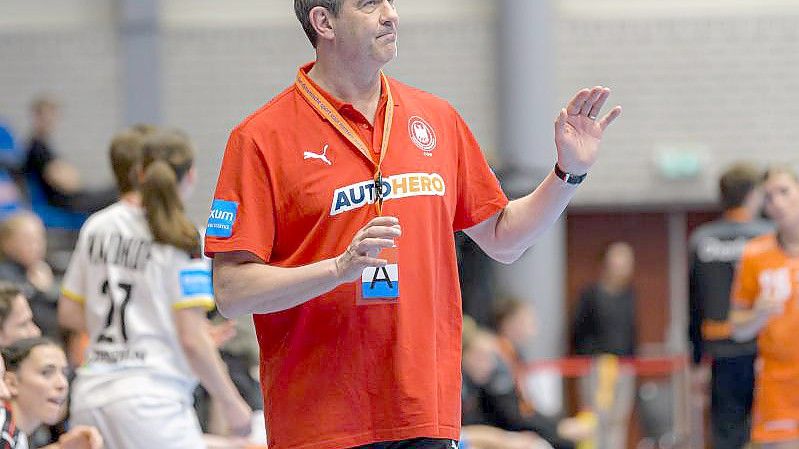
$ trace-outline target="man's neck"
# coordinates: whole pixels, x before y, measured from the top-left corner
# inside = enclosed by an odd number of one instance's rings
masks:
[[[323,57],[320,53],[315,64],[308,73],[309,77],[324,90],[344,102],[352,104],[354,108],[360,112],[372,123],[379,103],[381,89],[380,68],[371,68],[367,70],[358,70],[346,65],[337,62],[329,57]]]

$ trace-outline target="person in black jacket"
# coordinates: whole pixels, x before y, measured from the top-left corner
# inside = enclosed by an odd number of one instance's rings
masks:
[[[474,326],[471,330],[465,320],[463,338],[463,354],[462,425],[488,425],[511,431],[533,431],[557,449],[573,449],[577,441],[591,436],[592,430],[573,419],[562,419],[552,418],[539,413],[523,413],[520,407],[521,398],[511,369],[500,355],[495,335],[484,329]]]
[[[578,303],[573,326],[573,344],[575,353],[579,355],[588,355],[611,354],[623,357],[635,355],[637,340],[635,295],[632,286],[635,258],[633,248],[629,243],[618,241],[607,245],[602,256],[602,271],[598,281],[589,285],[583,290]]]
[[[750,164],[740,163],[730,167],[720,178],[719,189],[724,212],[720,219],[705,224],[696,229],[690,239],[690,297],[689,338],[692,344],[692,357],[698,373],[702,373],[701,360],[709,358],[711,365],[711,400],[710,408],[713,449],[738,449],[744,447],[749,440],[754,381],[754,363],[756,355],[756,340],[737,342],[731,338],[730,311],[730,292],[735,270],[746,242],[753,237],[770,232],[773,228],[768,222],[757,219],[763,201],[758,187],[761,171]]]
[[[0,223],[0,280],[11,282],[18,286],[22,293],[29,301],[35,323],[42,330],[43,334],[54,341],[61,342],[64,337],[57,321],[57,302],[60,286],[50,266],[45,260],[47,244],[45,230],[40,218],[31,212],[23,211],[12,215]]]
[[[585,288],[580,297],[573,324],[573,346],[576,354],[590,356],[611,355],[621,357],[631,357],[635,355],[637,346],[636,299],[632,283],[635,264],[635,254],[632,246],[623,240],[607,244],[602,254],[601,272],[598,280]],[[635,397],[635,373],[631,368],[622,366],[615,381],[613,399],[606,410],[597,403],[599,384],[597,375],[580,378],[581,398],[584,406],[603,409],[599,416],[599,425],[603,429],[598,444],[600,448],[626,447],[629,419]]]
[[[116,188],[111,186],[96,190],[87,189],[82,183],[78,169],[58,155],[53,146],[52,139],[60,117],[60,108],[58,102],[50,96],[40,95],[31,104],[32,130],[21,170],[23,175],[27,178],[28,194],[31,195],[31,184],[36,184],[36,188],[41,190],[45,200],[51,206],[75,213],[93,213],[113,203],[117,198]]]

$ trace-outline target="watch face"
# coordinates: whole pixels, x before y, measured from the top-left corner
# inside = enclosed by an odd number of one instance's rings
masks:
[[[580,184],[584,179],[587,175],[587,173],[580,175],[576,175],[569,173],[563,171],[556,162],[554,171],[557,176],[565,182],[569,184]]]
[[[581,183],[585,176],[586,175],[577,175],[567,174],[568,177],[567,182],[573,184],[577,184]]]

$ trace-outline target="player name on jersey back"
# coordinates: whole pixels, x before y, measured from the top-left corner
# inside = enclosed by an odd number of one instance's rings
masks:
[[[95,264],[107,264],[116,265],[135,270],[139,270],[145,267],[151,256],[152,241],[134,238],[124,237],[118,234],[92,234],[88,236],[88,243],[87,247],[90,263]]]

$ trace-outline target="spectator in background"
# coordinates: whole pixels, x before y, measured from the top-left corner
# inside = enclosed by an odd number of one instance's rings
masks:
[[[35,99],[31,104],[32,122],[33,129],[25,159],[22,168],[32,207],[44,219],[46,227],[78,228],[85,218],[85,213],[91,213],[99,210],[115,201],[117,192],[111,187],[95,191],[86,189],[81,181],[79,171],[71,164],[59,156],[52,147],[52,137],[57,126],[59,118],[59,105],[52,97],[42,95]]]
[[[705,368],[699,365],[703,358],[709,358],[711,362],[710,412],[712,447],[716,449],[742,449],[749,440],[754,382],[754,363],[757,350],[754,338],[738,342],[732,339],[732,328],[730,322],[730,293],[735,270],[746,242],[754,237],[770,232],[773,228],[770,224],[757,218],[762,206],[762,194],[758,186],[762,172],[751,164],[739,163],[728,168],[719,179],[720,200],[725,211],[720,219],[704,224],[695,230],[690,239],[690,298],[689,337],[692,344],[693,364],[698,367],[698,377],[706,378]]]
[[[41,330],[34,321],[34,317],[27,298],[17,285],[4,281],[0,281],[0,349],[6,348],[21,340],[41,336]],[[63,420],[54,426],[47,426],[41,427],[32,433],[28,433],[29,442],[32,447],[39,447],[58,440],[58,436],[64,433]]]
[[[10,281],[17,285],[29,300],[35,323],[46,336],[56,341],[62,341],[61,331],[57,321],[57,303],[59,288],[50,266],[45,260],[47,242],[45,230],[40,218],[31,212],[23,211],[15,214],[0,223],[0,253],[2,257],[0,264],[0,280]]]
[[[599,280],[584,289],[579,299],[573,325],[573,346],[576,354],[583,355],[613,354],[619,356],[631,356],[635,354],[636,342],[636,306],[632,282],[635,260],[634,252],[630,244],[623,242],[613,242],[606,247],[602,256],[602,270]]]
[[[525,395],[524,383],[525,367],[530,360],[526,353],[529,345],[537,333],[536,321],[531,305],[513,298],[502,298],[494,305],[494,321],[496,331],[499,337],[497,341],[503,360],[510,367],[520,398],[520,408],[523,414],[530,415],[535,413],[531,399]]]
[[[752,420],[752,441],[764,449],[799,449],[799,343],[796,338],[799,327],[799,180],[794,172],[785,166],[768,170],[764,178],[765,210],[776,225],[776,232],[754,238],[745,245],[732,290],[733,310],[732,314],[733,336],[736,341],[745,342],[757,337],[758,355]]]
[[[21,339],[41,336],[41,332],[33,320],[32,313],[27,300],[19,288],[8,282],[3,282],[0,282],[0,348],[4,348]]]
[[[67,368],[66,356],[61,348],[47,338],[35,337],[17,341],[2,351],[6,367],[4,378],[10,393],[10,400],[3,402],[0,424],[2,435],[0,442],[0,449],[29,449],[28,436],[43,424],[52,424],[60,419],[68,395]],[[68,432],[62,435],[56,443],[47,446],[43,449],[100,449],[104,446],[101,436],[95,428],[84,426],[77,426]]]
[[[637,343],[636,312],[636,302],[632,284],[635,261],[634,251],[629,243],[618,241],[608,244],[602,254],[601,272],[598,281],[585,288],[579,299],[573,324],[573,346],[576,354],[592,356],[609,355],[621,357],[629,357],[635,354]],[[613,380],[613,394],[609,403],[600,399],[599,390],[600,386],[598,370],[587,377],[580,379],[580,384],[583,407],[596,410],[602,431],[598,436],[599,449],[626,447],[629,417],[635,397],[635,375],[631,368],[622,366]]]
[[[520,413],[527,418],[539,423],[542,428],[551,428],[555,425],[557,438],[576,442],[592,435],[594,429],[575,418],[556,419],[543,415],[536,410],[534,401],[527,395],[524,385],[526,373],[526,367],[531,361],[529,354],[529,345],[538,333],[535,311],[531,303],[523,302],[513,297],[506,297],[499,300],[494,306],[493,319],[497,333],[497,343],[501,357],[499,371],[509,369],[514,379],[517,394],[519,399],[518,404]]]
[[[523,302],[513,297],[504,297],[496,302],[493,309],[493,319],[498,336],[501,350],[507,361],[511,363],[515,373],[520,375],[528,358],[527,354],[529,345],[537,334],[537,325],[535,315],[531,304]]]
[[[0,401],[4,401],[10,399],[10,393],[6,384],[5,383],[5,361],[0,352]],[[2,429],[0,429],[0,432],[2,432]]]
[[[557,449],[569,449],[575,447],[575,443],[591,436],[593,430],[572,418],[560,420],[535,413],[532,409],[522,410],[522,400],[510,367],[505,363],[501,355],[496,336],[487,330],[478,327],[470,320],[464,322],[463,341],[463,354],[462,423],[467,428],[472,425],[487,425],[510,431],[523,431],[534,432]]]

